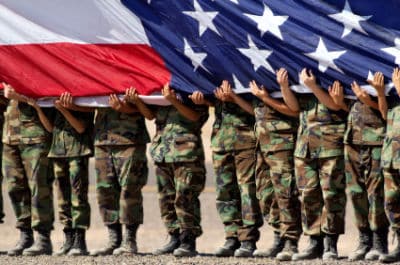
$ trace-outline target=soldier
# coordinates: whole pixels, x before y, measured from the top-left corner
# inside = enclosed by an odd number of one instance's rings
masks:
[[[199,196],[205,185],[205,177],[204,154],[201,136],[201,129],[208,117],[207,108],[199,107],[193,109],[183,103],[167,83],[162,90],[162,95],[173,105],[169,106],[155,106],[150,108],[143,104],[138,108],[145,113],[150,112],[156,123],[156,134],[153,139],[151,147],[151,155],[155,164],[161,216],[170,236],[170,241],[164,246],[152,253],[156,255],[171,253],[178,257],[191,256],[197,255],[196,246],[196,238],[202,234]]]
[[[346,197],[345,192],[344,162],[343,155],[343,137],[345,129],[345,120],[347,107],[339,92],[343,89],[338,81],[334,83],[331,92],[331,96],[327,93],[316,83],[316,79],[312,72],[303,69],[300,76],[304,84],[314,93],[302,95],[298,100],[288,86],[281,86],[284,101],[294,111],[300,111],[300,122],[295,151],[295,172],[298,187],[301,193],[303,232],[310,237],[310,244],[303,252],[293,255],[293,260],[313,259],[321,257],[325,260],[338,258],[337,251],[337,242],[339,235],[344,233],[344,224]]]
[[[238,108],[232,96],[238,101],[243,100],[242,98],[231,93],[230,85],[228,81],[223,81],[221,87],[216,89],[215,95],[218,100],[214,102],[204,99],[204,96],[199,92],[192,94],[192,100],[197,104],[215,105],[215,119],[211,141],[213,153],[213,161],[216,178],[217,206],[217,210],[225,227],[226,240],[223,246],[216,251],[214,255],[224,257],[228,256],[245,257],[251,257],[256,248],[256,243],[259,239],[259,228],[263,223],[258,201],[256,197],[255,168],[256,150],[256,141],[253,129],[255,121],[253,115],[249,114],[244,110]]]
[[[400,94],[400,68],[395,68],[393,72],[392,79],[398,96],[389,97],[390,101],[385,105],[386,101],[382,90],[377,91],[379,92],[378,98],[380,109],[384,116],[387,108],[387,121],[386,136],[384,140],[382,150],[381,165],[383,169],[384,179],[384,192],[385,210],[391,226],[397,238],[397,246],[388,254],[384,254],[379,257],[379,261],[387,263],[400,261],[400,188],[399,184],[400,174],[400,134],[400,120],[399,116],[400,110],[400,101],[398,97]]]
[[[60,98],[54,102],[57,111],[54,122],[53,138],[48,157],[52,160],[58,196],[58,206],[60,220],[64,227],[64,232],[65,240],[61,250],[55,255],[63,255],[67,254],[72,256],[88,254],[85,239],[85,233],[90,224],[90,206],[88,202],[88,166],[89,158],[92,154],[92,142],[93,116],[92,112],[84,112],[69,110],[74,108],[73,100],[70,94],[66,92],[62,94]]]
[[[143,223],[143,200],[141,191],[147,180],[148,172],[146,154],[146,145],[150,140],[143,117],[135,106],[129,103],[126,98],[121,100],[113,93],[109,98],[109,104],[111,108],[97,108],[95,119],[95,158],[96,180],[96,190],[100,213],[104,223],[108,228],[109,237],[108,244],[103,248],[94,251],[90,254],[94,256],[105,255],[118,255],[126,253],[131,254],[137,253],[136,233],[139,225]],[[122,243],[122,229],[121,224],[125,224],[125,233]]]
[[[264,214],[274,213],[274,204],[277,204],[278,214],[278,220],[277,231],[275,231],[274,242],[272,248],[265,252],[259,251],[255,256],[275,257],[281,261],[291,260],[293,254],[297,252],[298,241],[302,231],[301,228],[300,201],[298,199],[298,192],[295,181],[293,152],[296,140],[296,134],[298,126],[298,112],[290,110],[283,100],[275,99],[271,98],[265,88],[259,88],[255,81],[250,82],[251,92],[262,101],[256,101],[254,112],[256,119],[256,133],[258,142],[257,183],[257,190],[261,205],[271,204],[268,190],[272,188],[272,193],[275,197],[272,202],[272,206],[266,207]],[[277,82],[286,89],[289,85],[287,70],[281,69],[277,73]]]
[[[8,184],[8,191],[17,220],[17,227],[20,231],[20,239],[15,247],[8,251],[8,255],[40,255],[44,254],[48,255],[52,254],[52,249],[50,233],[53,228],[53,223],[54,219],[52,193],[53,176],[51,166],[47,157],[50,144],[50,133],[52,130],[51,118],[54,112],[53,109],[41,109],[35,101],[19,94],[9,85],[4,84],[4,89],[5,97],[10,99],[5,116],[5,122],[3,128],[3,157],[2,172]],[[33,243],[33,230],[37,231],[38,236]]]
[[[344,139],[345,141],[345,166],[346,180],[348,192],[352,202],[355,215],[355,222],[359,232],[359,247],[349,256],[349,260],[377,260],[381,254],[387,253],[388,244],[387,239],[389,224],[384,211],[384,183],[383,174],[380,164],[380,159],[386,124],[379,110],[379,102],[373,99],[354,81],[352,87],[354,93],[359,99],[352,104],[348,118],[347,128]],[[384,78],[382,73],[376,73],[373,81],[368,82],[378,91],[378,97],[383,97],[385,100],[385,91]]]

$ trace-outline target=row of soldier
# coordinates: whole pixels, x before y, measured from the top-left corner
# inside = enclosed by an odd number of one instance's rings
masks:
[[[215,256],[249,257],[253,256],[274,257],[278,260],[338,259],[337,244],[339,235],[344,234],[346,195],[346,185],[354,208],[359,236],[359,246],[349,257],[350,261],[363,259],[389,262],[400,261],[400,244],[388,255],[388,229],[390,224],[400,241],[400,190],[398,186],[400,163],[398,148],[400,136],[398,113],[400,102],[397,97],[385,97],[384,76],[379,71],[369,83],[376,89],[377,97],[370,96],[355,82],[350,85],[358,99],[351,101],[344,98],[342,85],[337,81],[326,91],[319,86],[313,73],[304,68],[299,77],[313,93],[298,95],[290,89],[287,70],[281,69],[276,73],[283,99],[272,98],[264,88],[251,81],[250,90],[256,99],[235,94],[226,80],[215,91],[215,97],[209,98],[197,91],[191,95],[179,96],[166,84],[161,92],[172,105],[168,106],[145,105],[133,87],[127,90],[122,100],[115,95],[109,95],[110,108],[92,108],[77,106],[70,94],[64,93],[54,103],[55,108],[41,108],[36,101],[18,93],[9,84],[4,84],[4,95],[9,100],[4,116],[2,169],[20,232],[20,238],[15,248],[8,251],[9,255],[36,255],[53,253],[50,236],[54,221],[52,191],[52,184],[55,177],[60,221],[64,227],[65,241],[57,255],[88,255],[84,235],[90,224],[90,207],[88,203],[88,160],[94,150],[96,177],[96,193],[102,219],[108,230],[108,242],[105,247],[89,254],[96,255],[137,253],[136,232],[143,220],[143,210],[141,190],[147,181],[146,144],[150,141],[143,118],[155,119],[156,129],[150,152],[155,165],[161,216],[171,240],[163,247],[154,251],[156,255],[172,253],[178,257],[196,255],[196,238],[202,234],[199,196],[205,185],[204,153],[201,137],[201,129],[208,117],[208,107],[213,105],[215,114],[211,143],[216,187],[216,206],[225,228],[226,242],[216,251]],[[256,250],[260,227],[265,217],[274,230],[274,243],[268,251]],[[298,253],[298,241],[302,233],[309,237],[309,247]],[[400,95],[400,70],[396,68],[392,77],[396,90]],[[38,232],[34,240],[33,231]]]

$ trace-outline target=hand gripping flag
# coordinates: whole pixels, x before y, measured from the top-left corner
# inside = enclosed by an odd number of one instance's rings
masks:
[[[117,92],[122,93],[127,87],[134,86],[143,94],[151,94],[168,81],[177,90],[188,93],[199,90],[210,95],[223,79],[229,79],[236,88],[246,88],[252,79],[264,85],[272,92],[280,92],[275,79],[275,71],[281,67],[287,68],[291,77],[292,88],[299,92],[308,92],[299,80],[298,74],[303,67],[313,69],[323,87],[327,88],[334,80],[340,80],[350,95],[349,84],[354,80],[360,82],[363,88],[373,94],[374,90],[365,82],[376,71],[382,71],[387,78],[387,89],[391,88],[390,78],[393,67],[400,64],[400,24],[398,20],[400,5],[397,0],[376,1],[352,0],[189,0],[182,1],[155,0],[0,0],[0,79],[9,83],[25,94],[37,97],[56,96],[65,91],[69,91],[75,96],[99,96]]]

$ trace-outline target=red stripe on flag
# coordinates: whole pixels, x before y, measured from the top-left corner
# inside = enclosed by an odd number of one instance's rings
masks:
[[[73,96],[95,96],[108,95],[112,93],[122,93],[130,86],[135,86],[140,94],[147,95],[160,90],[163,84],[170,81],[171,75],[160,55],[152,48],[146,45],[124,44],[86,44],[55,43],[51,44],[40,44],[6,45],[0,46],[0,80],[10,83],[18,92],[34,97],[57,96],[68,90]]]

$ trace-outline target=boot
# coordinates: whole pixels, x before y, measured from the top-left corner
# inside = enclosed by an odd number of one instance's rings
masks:
[[[24,256],[30,256],[47,255],[51,255],[52,253],[52,245],[50,235],[50,231],[46,230],[38,230],[38,236],[33,245],[29,248],[24,250],[23,253]]]
[[[324,238],[324,252],[322,258],[324,261],[331,260],[336,260],[338,259],[337,244],[338,238],[338,234],[326,234]]]
[[[180,244],[179,233],[178,231],[174,232],[175,233],[170,234],[170,240],[167,244],[162,247],[158,249],[153,252],[153,255],[158,255],[169,254],[174,252],[174,250],[178,248]]]
[[[272,247],[265,251],[257,250],[254,251],[253,255],[256,257],[267,257],[271,258],[276,257],[277,254],[282,251],[282,250],[284,246],[284,241],[281,237],[279,232],[274,232],[274,241]]]
[[[323,247],[323,236],[310,236],[309,242],[309,246],[302,252],[300,253],[294,254],[292,258],[293,261],[302,260],[308,260],[312,259],[321,258],[323,253],[324,248]]]
[[[225,242],[223,246],[218,249],[215,253],[216,256],[219,257],[229,257],[234,255],[235,250],[239,248],[240,247],[240,243],[237,237],[228,237]]]
[[[379,261],[384,263],[388,263],[399,262],[400,260],[400,231],[396,231],[397,242],[397,246],[388,254],[384,254],[379,257]]]
[[[34,241],[33,237],[33,233],[32,229],[20,229],[20,238],[15,247],[7,252],[8,255],[11,256],[18,256],[22,254],[23,250],[32,246]]]
[[[125,234],[121,247],[118,248],[114,250],[113,255],[130,254],[136,254],[137,252],[136,233],[139,226],[138,224],[133,224],[135,225],[127,225],[126,227]]]
[[[384,255],[388,253],[388,230],[389,229],[385,228],[384,229],[380,229],[374,232],[373,233],[373,242],[372,249],[366,254],[365,259],[366,260],[370,261],[374,261],[378,260],[381,255]]]
[[[298,240],[292,239],[288,239],[288,238],[284,240],[285,242],[284,247],[282,251],[276,255],[276,260],[281,261],[291,261],[294,254],[298,253]]]
[[[70,250],[74,242],[75,230],[71,228],[65,228],[63,229],[64,235],[64,242],[60,250],[55,253],[54,255],[57,256],[66,255]]]
[[[108,241],[107,245],[103,248],[94,251],[89,254],[92,256],[99,256],[112,255],[114,250],[120,247],[122,239],[122,233],[121,224],[113,224],[107,226],[108,228]]]
[[[197,255],[198,253],[196,250],[196,238],[192,233],[188,231],[185,231],[181,233],[180,238],[181,243],[179,247],[173,251],[173,255],[176,257],[192,257]]]
[[[73,245],[67,255],[70,256],[85,256],[89,254],[87,250],[86,241],[85,237],[86,231],[85,229],[76,229],[74,237],[74,240]]]
[[[256,249],[256,242],[252,240],[248,240],[250,241],[242,241],[241,244],[240,248],[235,250],[234,255],[236,257],[253,257],[253,253]]]
[[[369,229],[361,230],[360,228],[359,233],[359,244],[357,248],[353,253],[349,255],[348,260],[350,261],[354,261],[363,260],[368,252],[371,250],[372,244],[372,233]]]

